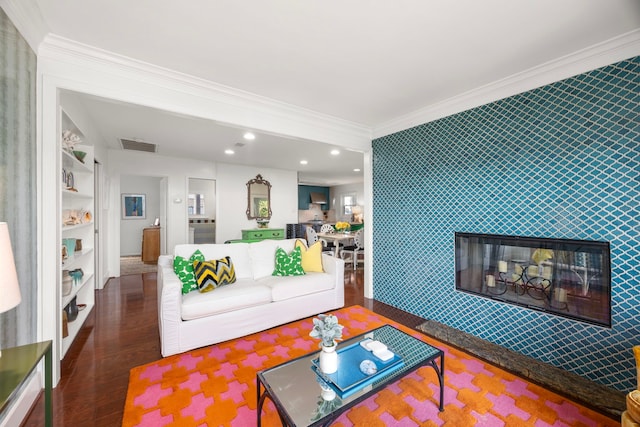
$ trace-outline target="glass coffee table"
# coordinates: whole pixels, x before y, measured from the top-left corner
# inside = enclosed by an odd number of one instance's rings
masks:
[[[444,352],[390,325],[386,325],[339,343],[337,351],[357,346],[364,340],[369,339],[380,341],[402,359],[402,363],[387,371],[372,375],[370,381],[361,381],[358,386],[350,388],[346,393],[331,380],[334,376],[317,373],[316,365],[319,352],[314,352],[257,373],[257,426],[261,426],[262,408],[266,399],[270,399],[275,405],[283,426],[328,426],[341,414],[386,386],[423,366],[429,365],[433,367],[438,377],[440,389],[439,410],[444,411]],[[359,370],[358,363],[341,358],[338,374],[348,370],[352,373]],[[376,359],[372,355],[369,359]]]

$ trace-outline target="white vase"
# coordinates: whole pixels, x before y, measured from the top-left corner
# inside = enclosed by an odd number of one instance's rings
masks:
[[[323,373],[328,374],[335,373],[338,368],[338,356],[336,352],[337,345],[335,344],[332,346],[322,346],[322,350],[319,357],[319,361],[320,369]]]

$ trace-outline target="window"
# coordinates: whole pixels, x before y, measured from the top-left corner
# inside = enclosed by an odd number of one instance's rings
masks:
[[[342,212],[343,215],[350,216],[353,214],[353,207],[357,205],[356,197],[356,193],[346,193],[341,196]]]
[[[204,194],[188,194],[188,215],[205,215],[205,199]]]

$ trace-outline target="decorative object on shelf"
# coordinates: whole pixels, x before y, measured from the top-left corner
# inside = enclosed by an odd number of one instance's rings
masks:
[[[342,332],[343,326],[339,324],[337,317],[334,315],[319,314],[318,317],[313,319],[313,328],[309,335],[312,337],[321,339],[320,346],[322,350],[319,357],[320,370],[324,373],[328,374],[336,372],[338,367],[338,356],[336,352],[337,345],[336,341],[342,338]]]
[[[68,322],[73,322],[77,318],[79,310],[77,305],[76,302],[77,297],[74,297],[65,308],[66,313]]]
[[[63,270],[62,273],[62,292],[63,296],[68,296],[71,292],[72,291],[73,279],[69,271],[67,270]]]
[[[70,238],[66,238],[62,241],[65,246],[67,251],[67,255],[70,257],[74,255],[75,251],[76,239]]]
[[[82,223],[82,218],[81,220],[80,213],[76,210],[63,210],[62,215],[63,225],[68,226],[77,225]]]
[[[74,150],[73,153],[77,160],[81,162],[82,163],[84,163],[84,159],[87,153],[83,151]]]
[[[82,270],[82,269],[79,268],[74,270],[69,271],[69,275],[73,278],[73,284],[76,285],[80,284],[81,281],[84,274]]]
[[[75,189],[74,184],[74,176],[72,172],[70,170],[67,174],[65,184],[66,182],[66,189],[70,191],[74,191],[77,192],[77,189]]]
[[[84,210],[80,212],[79,218],[82,223],[90,223],[92,219],[92,213],[88,210]]]
[[[348,222],[340,222],[340,221],[336,223],[335,226],[336,231],[340,233],[345,233],[349,231],[350,225]]]
[[[7,222],[0,222],[0,271],[2,274],[0,277],[0,308],[0,313],[8,311],[17,306],[21,301],[21,294],[14,259]],[[0,352],[0,358],[2,353]]]
[[[65,338],[69,335],[68,330],[68,319],[67,314],[65,310],[62,310],[62,337]]]
[[[257,219],[257,224],[258,228],[268,228],[269,222],[269,220],[263,219]]]
[[[68,258],[68,253],[65,245],[63,243],[62,248],[62,253],[61,251],[62,260],[64,260]]]
[[[75,251],[78,252],[82,251],[82,239],[76,239],[75,246]]]
[[[81,137],[69,130],[65,130],[62,134],[62,142],[63,148],[69,152],[73,152],[75,145],[82,142]]]
[[[145,194],[122,194],[122,219],[145,219],[146,217]]]

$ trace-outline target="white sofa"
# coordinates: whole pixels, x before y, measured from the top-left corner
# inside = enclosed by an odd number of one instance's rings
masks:
[[[336,309],[344,306],[344,261],[322,253],[323,273],[308,273],[302,276],[272,276],[276,248],[281,247],[288,253],[294,248],[295,239],[282,240],[268,240],[252,243],[210,244],[185,244],[175,246],[174,255],[161,255],[158,261],[158,312],[161,352],[164,357],[250,334],[299,319]],[[230,256],[235,268],[237,280],[234,284],[225,285],[206,293],[195,291],[182,295],[182,284],[173,270],[173,259],[175,255],[188,258],[198,249],[203,253],[207,261]]]

